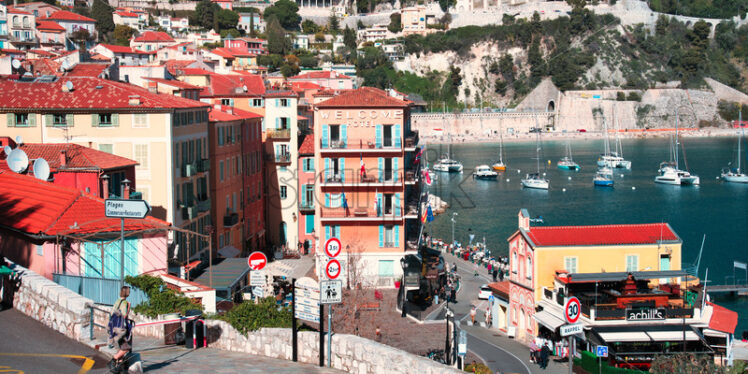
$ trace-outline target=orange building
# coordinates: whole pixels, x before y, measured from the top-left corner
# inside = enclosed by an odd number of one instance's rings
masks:
[[[401,276],[402,270],[399,261],[407,251],[416,251],[420,225],[418,218],[420,189],[417,178],[418,171],[413,161],[417,136],[410,128],[410,103],[390,96],[384,91],[369,87],[365,87],[355,90],[347,91],[316,104],[314,122],[315,156],[317,172],[315,218],[320,247],[329,238],[336,237],[341,240],[343,251],[340,261],[343,269],[341,279],[355,279],[364,286],[394,286],[393,280]],[[318,251],[318,264],[325,264],[324,251]]]

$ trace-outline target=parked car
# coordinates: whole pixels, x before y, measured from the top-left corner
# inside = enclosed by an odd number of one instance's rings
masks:
[[[479,299],[485,299],[487,300],[492,293],[491,289],[489,288],[487,284],[485,284],[480,287],[480,288],[478,296]]]
[[[588,131],[585,129],[578,129],[577,132],[582,133],[584,133]]]

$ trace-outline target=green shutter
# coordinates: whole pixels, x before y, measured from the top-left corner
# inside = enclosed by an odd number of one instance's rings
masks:
[[[380,158],[382,157],[378,158],[378,168],[379,182],[383,182],[384,180],[384,158]]]
[[[327,226],[325,228],[325,241],[329,240],[331,236],[330,232],[330,228],[331,227]]]
[[[117,113],[113,113],[112,116],[112,126],[114,127],[118,127],[119,125],[119,114]]]
[[[6,113],[6,119],[7,127],[14,127],[15,125],[15,114],[13,113]]]
[[[393,171],[393,181],[396,182],[398,181],[398,158],[396,157],[392,159]]]
[[[398,193],[397,192],[394,196],[394,206],[395,216],[400,216],[401,214],[401,209],[400,194]]]
[[[345,164],[345,158],[342,158],[342,156],[339,160],[339,165],[341,182],[344,183],[345,181],[345,171],[346,173]]]
[[[92,117],[92,127],[98,127],[99,125],[99,114],[95,114],[97,113],[91,115]]]
[[[394,227],[394,233],[393,237],[394,247],[397,248],[398,248],[400,243],[399,238],[399,227],[400,226],[396,225]]]
[[[384,226],[380,225],[379,228],[379,248],[384,247]]]
[[[67,114],[66,117],[66,126],[69,127],[73,127],[74,125],[74,115],[72,114]]]
[[[55,124],[53,124],[54,120],[54,116],[51,114],[46,114],[45,116],[44,114],[45,126],[46,127],[51,127]]]
[[[32,113],[30,113],[28,114],[29,122],[29,127],[36,127],[36,114]]]

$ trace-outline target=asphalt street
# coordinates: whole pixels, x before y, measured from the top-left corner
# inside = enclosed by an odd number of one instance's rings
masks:
[[[14,374],[31,373],[35,374],[92,373],[107,373],[106,364],[108,359],[95,350],[43,325],[39,322],[14,309],[0,310],[0,372]]]

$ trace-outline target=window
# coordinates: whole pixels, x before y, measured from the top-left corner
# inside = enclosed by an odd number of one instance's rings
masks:
[[[511,269],[512,273],[517,273],[518,261],[518,256],[516,251],[513,251],[512,253],[511,264]]]
[[[20,127],[24,127],[29,126],[29,114],[24,114],[19,113],[15,114],[15,126]]]
[[[383,128],[383,146],[385,147],[389,147],[393,146],[393,125],[384,125]]]
[[[288,99],[280,99],[280,106],[283,107],[289,107],[290,105],[290,100]]]
[[[218,145],[220,146],[224,145],[224,128],[222,127],[218,127],[217,132],[218,141]]]
[[[306,172],[314,172],[314,159],[312,158],[307,158],[303,160],[303,171]]]
[[[392,181],[394,173],[393,172],[393,159],[391,158],[385,158],[384,161],[384,180],[387,181]]]
[[[67,125],[67,116],[64,114],[54,114],[53,117],[53,126],[63,126],[63,127]]]
[[[384,226],[384,241],[385,239],[384,247],[395,247],[394,228],[394,226]]]
[[[99,126],[112,126],[112,114],[110,113],[104,113],[98,115],[99,122]]]
[[[381,277],[393,277],[394,275],[394,260],[379,260],[378,267],[378,276]]]
[[[228,106],[232,105],[231,104],[231,99],[221,99],[221,105]]]
[[[638,261],[638,255],[627,255],[626,258],[626,271],[629,272],[637,271],[639,270]]]
[[[43,245],[36,245],[36,252],[38,256],[44,256],[44,254]]]
[[[146,128],[148,127],[147,118],[147,114],[143,113],[137,113],[133,115],[133,128]]]
[[[577,273],[577,257],[565,257],[564,260],[565,266],[565,270],[571,274],[573,274]]]
[[[20,23],[19,18],[18,16],[13,16],[13,23],[14,27],[20,27]]]
[[[278,129],[285,130],[289,129],[290,123],[290,118],[286,117],[279,117],[280,124],[280,128]]]
[[[26,28],[30,27],[29,18],[25,16],[24,18],[23,16],[23,27]]]
[[[261,107],[263,106],[263,102],[262,99],[252,99],[252,106],[255,107]]]
[[[138,168],[141,170],[149,170],[149,153],[148,144],[136,144],[134,150],[135,160],[139,163]]]
[[[383,203],[384,209],[384,213],[385,215],[389,215],[393,214],[393,194],[384,194],[384,205]]]
[[[286,199],[287,197],[287,186],[280,186],[280,198],[282,199]]]
[[[99,148],[100,151],[108,153],[113,154],[113,145],[111,144],[99,144],[98,148]]]
[[[533,279],[532,278],[533,271],[532,262],[532,258],[528,256],[526,259],[526,266],[527,266],[525,271],[526,277],[529,280]]]
[[[224,161],[222,160],[220,161],[219,162],[219,180],[222,181],[224,180]]]

